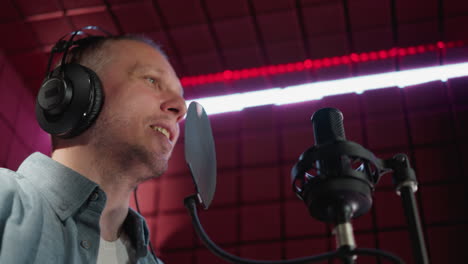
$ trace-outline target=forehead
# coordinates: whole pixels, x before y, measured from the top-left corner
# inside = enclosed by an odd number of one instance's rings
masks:
[[[151,74],[161,79],[164,83],[177,86],[182,93],[183,91],[179,79],[171,65],[164,55],[156,48],[144,42],[135,40],[120,40],[113,43],[110,49],[112,52],[111,56],[115,58],[116,64],[120,65],[129,74]]]
[[[148,44],[141,41],[133,40],[118,40],[110,43],[109,49],[111,53],[109,55],[115,58],[119,61],[132,65],[133,68],[136,63],[143,65],[152,65],[160,70],[166,71],[170,72],[173,71],[172,67],[165,57],[158,49]]]

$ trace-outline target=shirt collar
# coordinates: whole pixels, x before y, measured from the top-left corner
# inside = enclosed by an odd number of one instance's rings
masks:
[[[142,216],[131,208],[129,208],[128,214],[123,224],[123,228],[130,239],[131,243],[135,250],[138,258],[146,256],[148,253],[147,249],[149,242],[149,231],[146,222]]]
[[[105,197],[104,192],[99,188],[97,184],[71,169],[41,153],[37,152],[30,155],[20,166],[17,172],[23,176],[39,189],[42,194],[49,202],[56,213],[63,222],[78,210],[90,197],[93,192],[100,192]],[[123,228],[129,237],[138,257],[144,257],[148,253],[147,249],[149,242],[149,231],[146,222],[142,216],[130,207],[128,214],[123,224]],[[103,202],[101,209],[105,206]]]
[[[29,180],[32,184],[38,188],[41,193],[48,201],[53,209],[62,221],[64,221],[81,207],[83,204],[98,187],[98,185],[75,171],[59,163],[42,153],[37,152],[30,155],[20,166],[17,172]]]

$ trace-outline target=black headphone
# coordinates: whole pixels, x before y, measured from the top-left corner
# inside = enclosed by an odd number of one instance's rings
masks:
[[[61,138],[71,138],[79,135],[92,125],[96,119],[103,105],[104,98],[101,81],[94,71],[82,65],[73,62],[67,63],[67,55],[71,47],[79,49],[85,47],[105,38],[104,36],[89,35],[82,30],[96,30],[105,33],[108,37],[113,35],[95,26],[88,26],[63,36],[52,48],[48,63],[46,76],[37,95],[35,111],[37,120],[41,128],[45,131]],[[51,71],[51,65],[53,58],[56,53],[63,53],[60,66]],[[75,36],[86,34],[86,37],[74,41]],[[65,40],[66,37],[71,35],[70,40]]]

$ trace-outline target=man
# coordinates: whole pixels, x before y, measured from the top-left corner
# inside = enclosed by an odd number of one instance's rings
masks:
[[[53,147],[52,158],[36,153],[27,158],[16,172],[0,168],[0,263],[163,263],[154,259],[148,250],[148,230],[142,217],[128,207],[130,196],[139,183],[161,175],[166,170],[168,160],[179,135],[178,123],[186,113],[186,107],[180,82],[169,62],[157,47],[144,40],[130,37],[103,37],[88,50],[75,49],[68,60],[76,62],[95,71],[102,84],[105,99],[101,111],[93,124],[80,135],[67,139],[53,137]]]

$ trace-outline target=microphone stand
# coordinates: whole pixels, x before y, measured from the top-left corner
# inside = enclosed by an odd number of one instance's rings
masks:
[[[401,196],[404,212],[408,223],[414,258],[416,264],[428,264],[429,262],[427,251],[425,245],[423,234],[417,207],[417,202],[414,193],[418,188],[417,182],[414,170],[411,168],[408,157],[403,154],[396,154],[393,158],[384,161],[384,166],[394,171],[393,178],[393,182],[396,188],[397,194]]]

